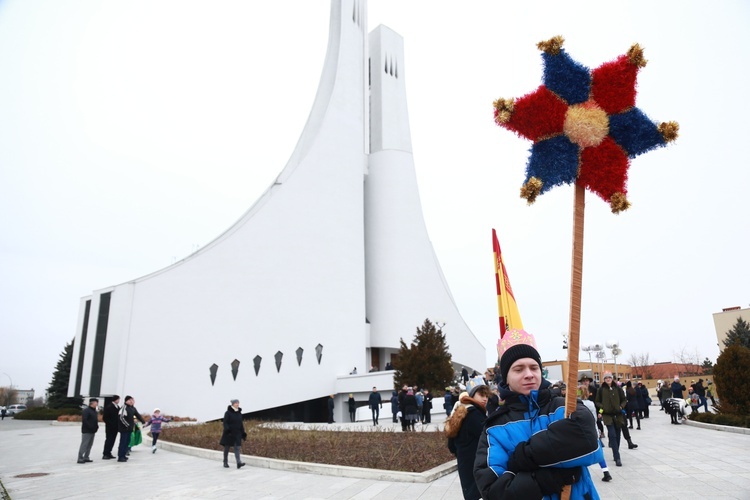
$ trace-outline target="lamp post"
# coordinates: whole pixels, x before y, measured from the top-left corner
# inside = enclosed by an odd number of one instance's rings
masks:
[[[598,352],[602,351],[601,343],[595,343],[595,344],[583,346],[582,350],[588,353],[590,362],[590,367],[592,374],[591,373],[593,379],[594,370],[592,359],[592,352],[597,353],[597,359],[599,359]]]
[[[619,341],[615,340],[611,340],[606,343],[606,346],[612,350],[612,354],[614,359],[614,365],[615,373],[614,377],[616,381],[618,379],[617,374],[617,362],[616,360],[618,355],[619,355],[623,352],[619,347]]]
[[[601,374],[603,374],[604,370],[604,363],[606,360],[606,353],[603,349],[596,352],[596,356],[600,363],[600,381],[601,379]]]

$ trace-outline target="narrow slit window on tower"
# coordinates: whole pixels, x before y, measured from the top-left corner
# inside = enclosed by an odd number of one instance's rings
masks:
[[[262,358],[262,357],[258,355],[257,354],[255,358],[253,358],[254,370],[256,374],[256,376],[258,376],[261,364]]]
[[[394,75],[398,80],[398,62],[396,59],[395,66]]]
[[[91,304],[91,300],[87,300],[85,306],[85,310],[81,336],[81,344],[79,347],[79,354],[74,395],[79,396],[81,393],[81,381],[83,373],[85,352],[88,326]]]
[[[240,363],[240,361],[236,359],[231,363],[231,369],[234,381],[235,380],[236,380]]]
[[[296,354],[298,362],[298,366],[301,366],[301,364],[303,353],[304,352],[303,348],[300,347],[296,350]]]
[[[274,357],[275,357],[275,363],[277,368],[277,372],[280,372],[280,368],[282,363],[283,354],[281,351],[277,351],[277,352]]]
[[[316,357],[319,365],[321,363],[323,346],[320,344],[318,344],[315,349],[316,353]]]
[[[218,369],[218,365],[214,363],[214,364],[211,365],[209,369],[210,373],[210,377],[212,386],[214,385]]]

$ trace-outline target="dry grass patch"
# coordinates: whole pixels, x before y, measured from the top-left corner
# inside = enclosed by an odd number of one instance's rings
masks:
[[[256,421],[245,421],[248,437],[241,448],[244,454],[276,459],[409,472],[423,472],[456,459],[447,449],[447,440],[441,432],[396,432],[389,430],[366,432],[352,432],[317,430],[285,429],[267,427]],[[223,450],[219,443],[222,432],[222,425],[219,421],[203,424],[165,429],[160,439],[180,444],[212,450]]]

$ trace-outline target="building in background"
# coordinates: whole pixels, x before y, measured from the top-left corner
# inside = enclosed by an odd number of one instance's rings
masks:
[[[16,393],[16,404],[23,404],[28,405],[34,400],[35,396],[35,391],[33,388],[28,390],[18,389],[13,389]]]
[[[292,155],[272,185],[235,224],[203,248],[171,266],[125,283],[99,290],[81,299],[68,395],[100,396],[132,394],[144,408],[158,406],[170,414],[205,419],[220,418],[230,399],[239,398],[244,412],[288,420],[325,421],[327,396],[334,393],[337,418],[343,418],[347,393],[367,394],[374,385],[387,392],[393,388],[393,371],[368,372],[370,365],[382,371],[398,351],[400,339],[409,342],[426,318],[440,319],[455,365],[483,371],[486,351],[459,314],[427,234],[416,181],[407,108],[403,38],[383,25],[368,33],[366,0],[332,0],[328,49],[318,90],[306,125]],[[356,366],[360,375],[349,375]]]
[[[744,320],[750,322],[750,308],[743,309],[739,306],[724,308],[721,312],[712,314],[717,338],[717,342],[720,352],[722,352],[726,346],[724,345],[724,341],[727,337],[727,332],[733,329],[737,321],[740,317]]]

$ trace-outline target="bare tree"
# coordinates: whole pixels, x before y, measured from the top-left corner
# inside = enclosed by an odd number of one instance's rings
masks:
[[[627,359],[632,368],[632,373],[634,378],[645,378],[645,373],[646,369],[650,364],[650,357],[649,353],[632,353]]]
[[[642,369],[642,378],[646,378],[648,379],[652,378],[650,370],[651,365],[650,358],[650,354],[647,352],[640,355],[639,359],[640,365]]]
[[[640,368],[642,367],[641,362],[641,357],[636,353],[631,353],[627,359],[628,364],[630,364],[632,372],[633,377],[636,378],[640,376],[641,372]]]
[[[16,403],[17,394],[16,390],[9,387],[0,387],[0,405],[6,407]]]
[[[678,375],[683,376],[690,376],[699,374],[701,361],[697,349],[691,353],[685,346],[678,352],[673,351],[673,357],[675,364],[680,365],[678,368]]]

